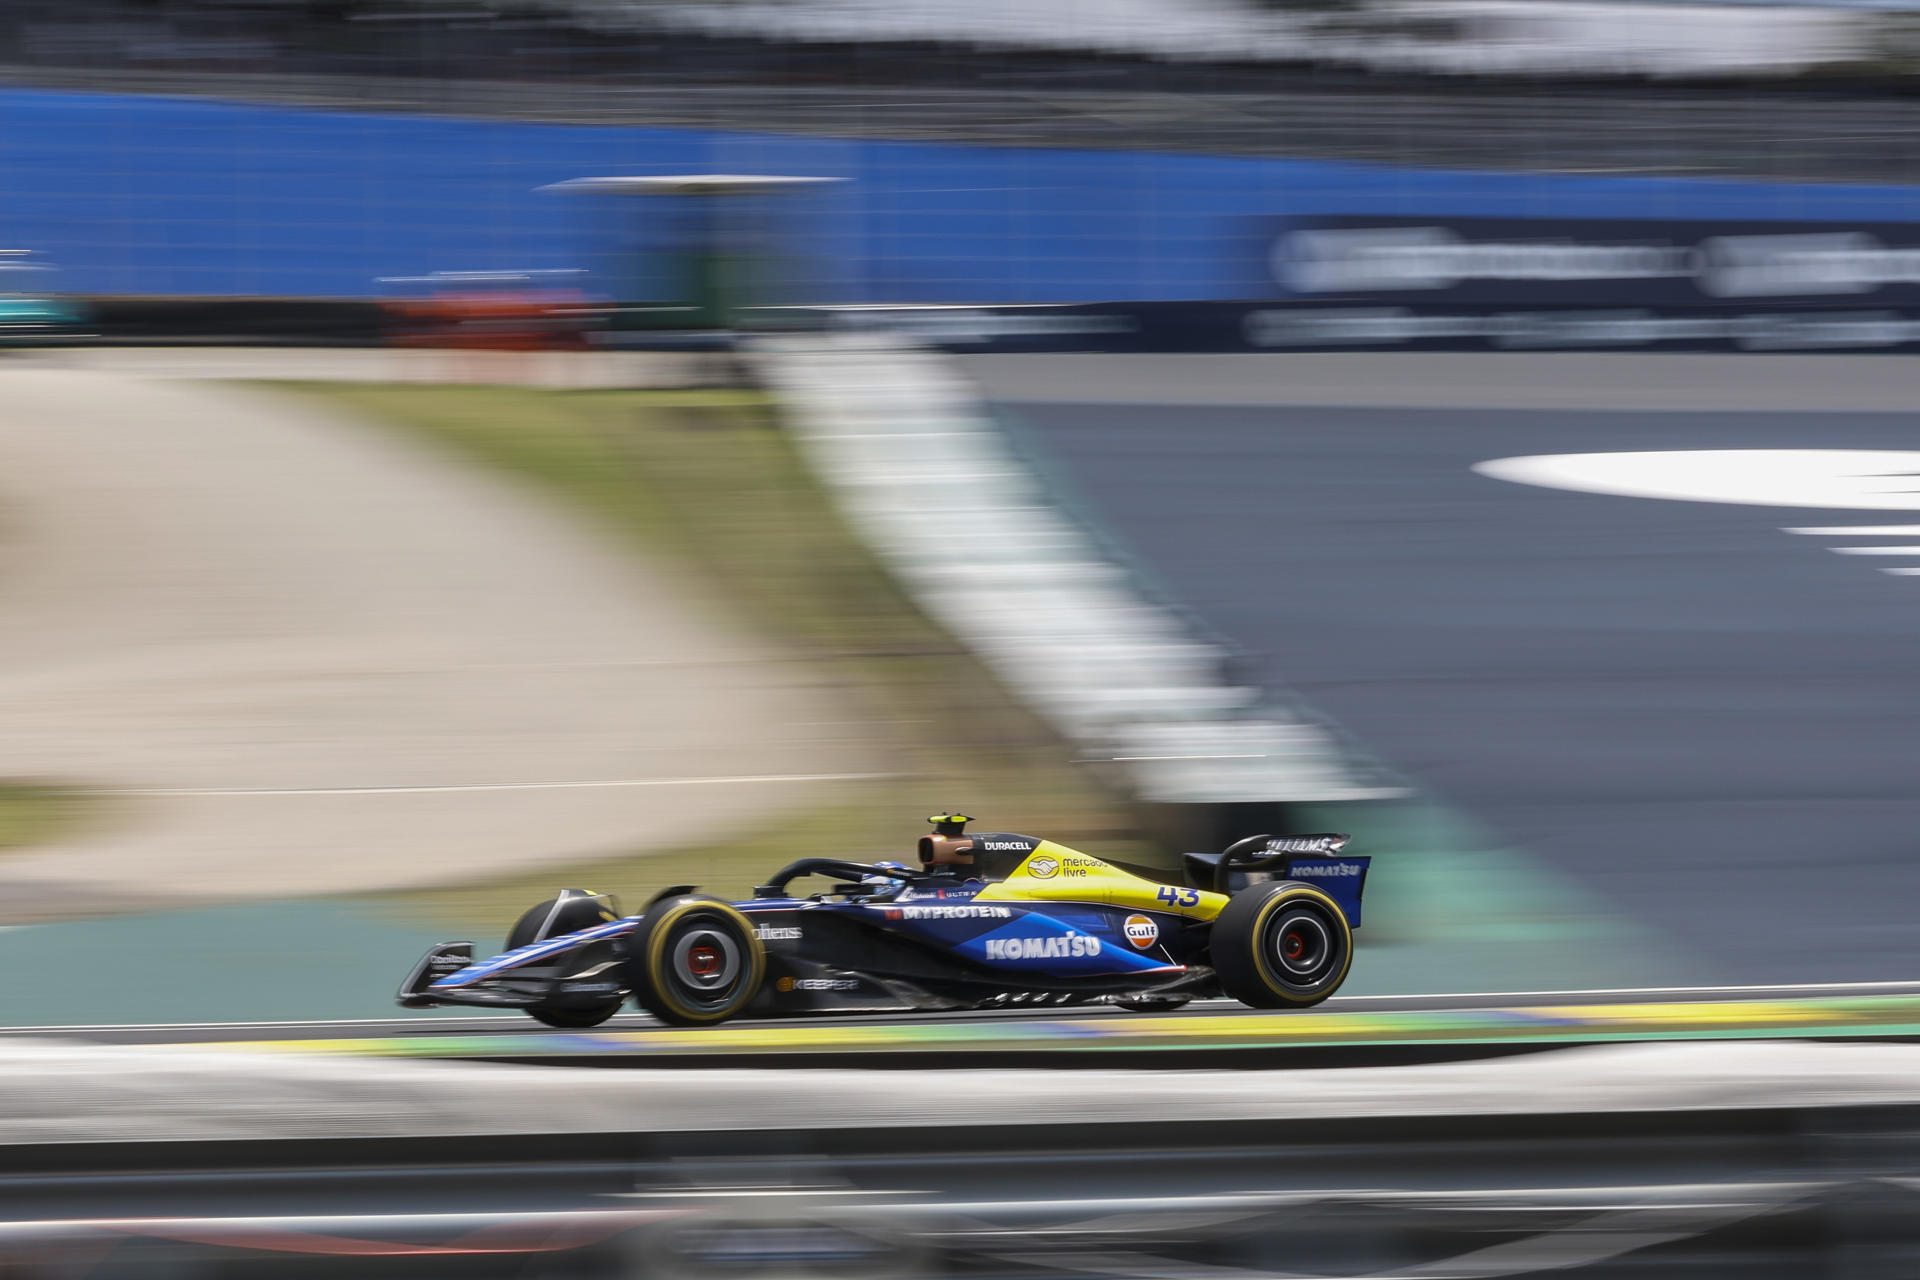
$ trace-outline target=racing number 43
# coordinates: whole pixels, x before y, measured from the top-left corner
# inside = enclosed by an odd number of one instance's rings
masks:
[[[1178,888],[1170,886],[1162,886],[1155,896],[1162,902],[1175,907],[1193,907],[1199,905],[1200,897],[1198,890],[1188,888]]]

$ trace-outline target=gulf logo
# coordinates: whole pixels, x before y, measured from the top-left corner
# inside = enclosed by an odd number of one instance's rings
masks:
[[[1123,933],[1133,947],[1144,950],[1154,945],[1158,938],[1158,928],[1154,921],[1143,915],[1136,914],[1127,917],[1123,924]]]

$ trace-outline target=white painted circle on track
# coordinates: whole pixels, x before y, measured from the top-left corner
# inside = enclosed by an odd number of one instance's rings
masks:
[[[1785,507],[1878,510],[1920,510],[1920,451],[1809,449],[1685,450],[1515,456],[1476,463],[1471,470],[1488,477],[1518,483],[1592,493],[1677,500]]]

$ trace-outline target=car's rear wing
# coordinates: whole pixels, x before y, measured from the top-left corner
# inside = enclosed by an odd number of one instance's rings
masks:
[[[1346,917],[1350,928],[1358,928],[1361,923],[1361,900],[1371,860],[1370,856],[1343,857],[1304,858],[1289,862],[1276,878],[1304,882],[1320,889],[1333,899]]]
[[[1252,884],[1276,880],[1300,881],[1320,889],[1335,901],[1353,928],[1361,924],[1361,901],[1371,860],[1369,856],[1347,856],[1342,851],[1351,838],[1343,833],[1277,837],[1262,835],[1241,840],[1221,853],[1186,853],[1183,860],[1189,882],[1196,887],[1233,895]]]

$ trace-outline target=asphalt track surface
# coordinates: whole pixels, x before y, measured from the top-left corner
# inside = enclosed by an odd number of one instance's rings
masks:
[[[1092,513],[1170,593],[1256,658],[1258,676],[1317,705],[1390,766],[1675,946],[1683,968],[1663,981],[1720,984],[1900,979],[1920,973],[1920,578],[1892,576],[1783,528],[1886,523],[1895,515],[1611,497],[1511,484],[1473,473],[1473,463],[1515,455],[1682,449],[1911,449],[1920,439],[1913,372],[1900,360],[1640,357],[1568,356],[1129,358],[1124,366],[1070,359],[976,361],[971,370],[1062,470]]]
[[[1920,1038],[1920,981],[1857,984],[1451,993],[1414,996],[1336,997],[1307,1012],[1254,1011],[1228,999],[1204,1000],[1170,1013],[1139,1014],[1103,1007],[1013,1009],[988,1012],[735,1020],[719,1028],[669,1029],[642,1014],[623,1015],[592,1031],[551,1031],[518,1014],[447,1018],[414,1016],[360,1020],[23,1027],[0,1030],[0,1039],[260,1051],[300,1050],[334,1054],[571,1063],[594,1060],[621,1065],[759,1064],[776,1058],[790,1065],[946,1061],[973,1054],[1011,1063],[1066,1065],[1119,1051],[1167,1066],[1166,1051],[1259,1054],[1269,1066],[1301,1061],[1301,1052],[1348,1052],[1360,1063],[1392,1050],[1403,1060],[1615,1041],[1718,1038]]]

